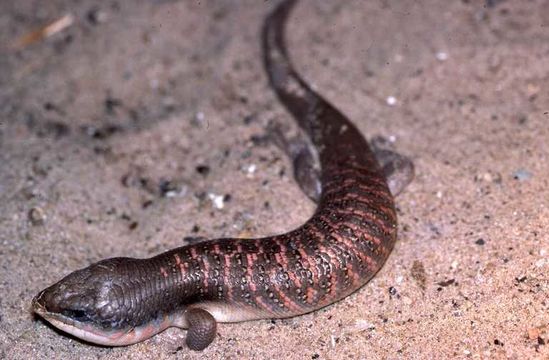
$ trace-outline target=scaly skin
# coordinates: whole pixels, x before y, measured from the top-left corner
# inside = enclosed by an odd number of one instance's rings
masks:
[[[209,345],[215,337],[217,322],[234,322],[254,319],[291,317],[313,311],[342,299],[366,284],[384,264],[396,241],[397,222],[393,198],[382,171],[366,140],[349,120],[312,90],[293,69],[287,56],[283,36],[284,24],[295,1],[283,1],[266,19],[263,31],[263,50],[265,67],[272,87],[281,101],[311,140],[317,151],[321,169],[320,177],[321,191],[316,212],[305,224],[287,233],[258,239],[219,239],[174,249],[148,259],[117,258],[104,260],[72,273],[57,283],[39,293],[33,301],[33,310],[61,329],[90,342],[113,346],[130,344],[141,341],[170,326],[188,327],[187,343],[191,349],[200,350]]]

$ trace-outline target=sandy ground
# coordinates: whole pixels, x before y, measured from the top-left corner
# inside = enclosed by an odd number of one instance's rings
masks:
[[[202,353],[191,352],[184,346],[184,331],[174,328],[138,345],[121,348],[104,348],[85,344],[53,329],[29,311],[32,296],[71,271],[111,256],[146,257],[189,242],[188,236],[208,237],[266,235],[284,231],[303,223],[315,208],[293,182],[289,160],[275,146],[252,141],[262,135],[269,119],[293,124],[268,87],[260,60],[259,27],[272,1],[46,1],[0,1],[0,358],[15,359],[199,359],[549,359],[549,18],[549,0],[515,1],[303,1],[295,11],[288,28],[289,47],[297,67],[316,88],[349,116],[368,137],[383,136],[393,141],[394,148],[415,160],[416,179],[397,200],[400,217],[400,239],[388,262],[375,279],[357,293],[325,309],[299,318],[220,325],[218,339]],[[45,39],[23,44],[21,36],[71,13],[73,25]]]

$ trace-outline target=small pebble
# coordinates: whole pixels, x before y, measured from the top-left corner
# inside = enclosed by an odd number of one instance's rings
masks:
[[[87,12],[86,16],[88,21],[93,25],[98,25],[98,24],[106,22],[108,17],[107,13],[98,8],[92,8]]]
[[[448,53],[441,51],[439,52],[437,52],[436,55],[437,60],[442,61],[446,61],[449,57]]]
[[[396,97],[392,96],[388,96],[390,97],[387,97],[386,102],[389,106],[393,106],[396,105],[397,100]]]
[[[210,167],[206,165],[199,165],[196,167],[196,171],[201,175],[205,177],[210,173]]]
[[[46,217],[45,212],[39,207],[34,207],[30,209],[28,213],[28,217],[32,225],[36,226],[43,225],[45,221]]]
[[[253,164],[249,164],[245,169],[246,173],[248,178],[252,178],[255,173],[257,169],[257,165]]]
[[[355,332],[359,332],[367,330],[375,330],[375,325],[372,323],[364,319],[356,319],[353,324],[345,326],[344,328],[345,332],[353,333]]]
[[[529,340],[535,340],[540,336],[540,332],[538,328],[531,328],[527,330]]]
[[[225,204],[225,195],[218,195],[211,193],[207,195],[212,202],[212,203],[215,208],[220,210],[224,208]]]
[[[532,176],[532,173],[527,170],[523,169],[518,169],[520,170],[515,171],[513,175],[514,180],[523,181],[529,180]]]

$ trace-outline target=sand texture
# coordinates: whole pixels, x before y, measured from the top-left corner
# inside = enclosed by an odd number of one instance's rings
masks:
[[[269,121],[276,120],[292,131],[296,127],[268,86],[260,56],[259,29],[274,1],[180,1],[158,0],[114,1],[22,0],[0,2],[0,358],[25,359],[549,359],[549,0],[302,1],[294,11],[287,30],[288,46],[298,71],[322,94],[353,120],[368,138],[381,135],[416,164],[416,179],[397,199],[400,239],[382,271],[360,291],[332,306],[302,317],[220,325],[216,341],[202,353],[189,351],[184,344],[185,331],[174,328],[132,347],[98,348],[62,334],[30,313],[32,296],[70,272],[104,258],[116,256],[147,257],[194,240],[190,237],[245,237],[281,233],[305,222],[315,206],[297,187],[287,155],[272,144],[259,141]],[[42,39],[24,36],[65,16],[69,26]]]

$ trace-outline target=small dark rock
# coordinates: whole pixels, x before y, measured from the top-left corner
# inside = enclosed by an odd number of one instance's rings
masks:
[[[442,281],[437,283],[437,285],[438,285],[442,287],[446,287],[455,283],[455,279],[450,279],[448,280]]]
[[[163,197],[169,197],[170,195],[179,191],[179,186],[175,183],[169,180],[161,180],[159,185],[159,189],[160,193]]]
[[[201,175],[205,177],[210,173],[210,167],[206,165],[199,165],[196,167],[196,171]]]
[[[476,240],[475,243],[476,244],[481,246],[485,244],[485,240],[481,238],[480,238]]]
[[[112,115],[115,113],[117,107],[123,106],[122,105],[122,101],[118,99],[113,98],[109,96],[105,99],[104,104],[105,110],[107,114]]]
[[[28,213],[28,217],[32,225],[36,226],[43,225],[45,221],[46,217],[45,212],[39,207],[34,207],[30,209]]]
[[[89,23],[93,25],[97,25],[106,21],[107,16],[105,12],[101,11],[98,7],[93,7],[86,13],[86,17]]]

